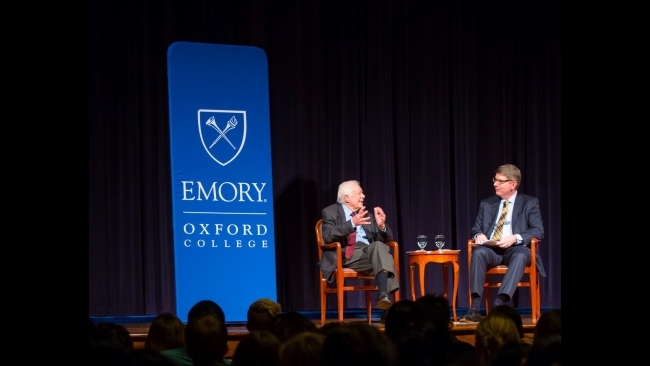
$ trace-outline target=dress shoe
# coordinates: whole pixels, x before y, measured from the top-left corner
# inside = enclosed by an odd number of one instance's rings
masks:
[[[494,301],[492,306],[495,307],[499,306],[504,304],[503,300],[497,297],[498,298]]]
[[[479,322],[481,318],[480,311],[476,309],[470,308],[466,314],[461,318],[461,321],[466,322]]]
[[[379,309],[385,310],[389,308],[392,304],[388,292],[384,292],[380,293],[376,307]]]

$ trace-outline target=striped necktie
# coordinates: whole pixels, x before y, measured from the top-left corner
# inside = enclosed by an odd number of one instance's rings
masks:
[[[506,220],[506,218],[508,211],[508,207],[509,201],[506,200],[502,209],[501,214],[498,221],[493,234],[492,240],[497,241],[501,239],[503,228],[503,226]]]

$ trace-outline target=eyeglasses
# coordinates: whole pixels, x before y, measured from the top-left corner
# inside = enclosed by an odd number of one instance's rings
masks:
[[[492,179],[493,183],[498,182],[500,186],[501,185],[507,182],[512,182],[512,180],[499,180],[495,178]]]

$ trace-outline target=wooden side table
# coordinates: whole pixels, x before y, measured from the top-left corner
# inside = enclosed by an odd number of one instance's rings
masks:
[[[448,266],[450,262],[453,266],[453,283],[452,308],[454,321],[457,321],[456,306],[457,293],[458,289],[459,267],[458,257],[460,250],[443,250],[442,252],[436,251],[407,251],[409,267],[409,280],[412,298],[415,302],[414,273],[414,266],[418,264],[418,270],[420,289],[420,296],[424,295],[425,291],[424,278],[426,263],[438,263],[442,265],[443,273],[444,297],[448,299]]]

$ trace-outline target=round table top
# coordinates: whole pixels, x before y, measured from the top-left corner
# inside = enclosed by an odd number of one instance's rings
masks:
[[[430,250],[425,250],[407,251],[406,253],[410,255],[438,255],[453,254],[457,254],[461,251],[459,250],[453,250],[445,249],[441,252],[437,250],[433,250],[429,251]]]

